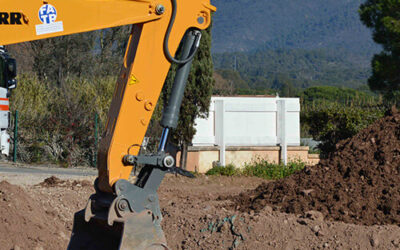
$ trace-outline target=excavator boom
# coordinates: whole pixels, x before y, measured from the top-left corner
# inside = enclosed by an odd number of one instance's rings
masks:
[[[113,232],[117,239],[117,248],[132,248],[145,249],[164,237],[160,226],[161,217],[156,191],[165,173],[173,170],[179,172],[174,166],[174,159],[164,150],[170,128],[175,128],[185,84],[192,60],[200,39],[200,30],[207,28],[211,21],[211,12],[216,10],[208,0],[50,0],[46,1],[28,0],[0,0],[0,44],[5,45],[131,24],[132,28],[121,69],[114,92],[106,123],[106,127],[100,143],[98,157],[98,178],[95,183],[96,193],[90,198],[86,209],[75,215],[74,230],[70,245],[71,249],[81,248],[78,243],[84,241],[80,235],[87,235],[87,231]],[[172,63],[180,63],[174,85],[171,101],[162,122],[164,129],[158,154],[143,156],[138,154],[151,117],[169,69]],[[145,164],[135,184],[127,182],[133,167],[137,164]],[[181,60],[173,58],[183,38]],[[102,238],[99,232],[89,237]],[[104,224],[108,227],[105,231],[98,229]],[[85,249],[92,244],[86,241]],[[166,245],[160,242],[159,246]]]

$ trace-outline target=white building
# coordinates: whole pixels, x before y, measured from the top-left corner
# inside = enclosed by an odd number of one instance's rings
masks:
[[[280,162],[287,163],[288,159],[298,158],[308,162],[308,147],[300,147],[300,105],[299,98],[287,98],[260,96],[232,97],[218,97],[214,96],[211,100],[209,115],[206,119],[197,119],[195,122],[196,133],[192,141],[193,146],[189,148],[188,161],[188,169],[203,172],[212,167],[212,163],[218,161],[222,166],[231,163],[237,165],[241,165],[246,162],[250,162],[255,157],[267,158],[272,162]]]

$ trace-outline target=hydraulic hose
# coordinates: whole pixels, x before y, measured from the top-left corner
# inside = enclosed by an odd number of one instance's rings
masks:
[[[177,59],[173,57],[170,53],[168,45],[169,39],[170,34],[176,17],[177,5],[177,4],[176,0],[171,0],[172,8],[172,12],[171,17],[166,33],[164,40],[164,52],[166,56],[167,59],[172,63],[172,62],[178,64],[184,64],[192,60],[194,57],[200,44],[201,34],[199,31],[197,37],[196,35],[196,40],[194,44],[194,49],[193,49],[191,54],[186,57],[188,58],[181,59]]]

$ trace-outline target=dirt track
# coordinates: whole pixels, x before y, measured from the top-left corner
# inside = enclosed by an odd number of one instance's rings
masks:
[[[232,201],[221,198],[232,195],[236,195],[246,190],[255,188],[264,181],[256,178],[200,177],[194,180],[181,177],[168,176],[160,189],[160,200],[164,217],[163,226],[170,248],[175,249],[314,249],[392,249],[400,247],[400,227],[391,225],[381,226],[367,226],[348,224],[324,220],[319,213],[311,213],[310,218],[273,211],[269,206],[257,213],[239,212],[228,208],[233,206]],[[83,182],[78,180],[56,183],[52,185],[25,185],[25,178],[32,180],[44,180],[35,176],[0,173],[1,179],[9,179],[14,185],[4,182],[0,183],[0,220],[3,225],[0,229],[0,249],[66,249],[72,226],[72,217],[74,212],[84,207],[86,200],[93,190],[87,181],[92,181],[94,177],[82,177]]]

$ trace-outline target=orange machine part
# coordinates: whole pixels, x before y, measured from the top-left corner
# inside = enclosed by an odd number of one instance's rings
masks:
[[[99,188],[106,192],[113,192],[112,188],[114,183],[120,179],[128,179],[133,167],[123,165],[122,158],[130,150],[129,154],[137,154],[140,148],[131,146],[142,142],[155,106],[171,64],[165,57],[163,47],[164,39],[168,25],[171,19],[172,7],[170,0],[53,0],[43,1],[21,0],[16,1],[0,0],[0,44],[4,45],[59,36],[129,24],[134,24],[131,33],[120,75],[118,79],[108,116],[105,133],[100,143],[98,158],[99,182]],[[208,0],[177,0],[177,11],[169,42],[169,51],[174,55],[184,34],[190,28],[206,29],[211,21],[211,12],[216,10]],[[45,25],[45,31],[43,35],[43,21],[39,16],[39,11],[42,6],[47,4],[53,6],[57,12],[56,18],[51,25]],[[161,14],[155,11],[157,5],[163,5],[166,11]],[[13,16],[15,20],[8,19],[4,22],[5,18]]]
[[[35,40],[83,32],[136,23],[143,23],[161,18],[162,16],[156,14],[154,10],[157,1],[149,0],[138,1],[122,0],[50,0],[46,1],[28,0],[0,0],[0,44],[4,45]],[[40,8],[47,4],[54,6],[56,13],[56,17],[52,24],[62,23],[62,31],[56,29],[46,34],[37,34],[37,28],[44,24],[40,17]],[[11,20],[12,15],[17,15],[17,20]],[[52,29],[51,24],[47,28]]]
[[[135,155],[139,153],[139,148],[132,145],[141,145],[153,112],[170,66],[170,62],[166,59],[163,49],[164,38],[170,19],[166,18],[157,21],[133,26],[132,31],[120,76],[118,80],[108,117],[105,134],[101,142],[98,156],[99,168],[99,188],[104,191],[112,192],[112,186],[118,179],[128,179],[132,170],[132,166],[124,166],[122,162],[123,156],[129,153]],[[175,53],[182,38],[187,29],[193,27],[204,29],[209,27],[212,8],[207,1],[187,0],[180,0],[178,4],[178,10],[170,38],[169,45],[170,51]],[[169,17],[171,13],[171,3],[167,1],[163,3],[167,10],[165,14]],[[197,23],[200,16],[206,21],[201,24]]]

